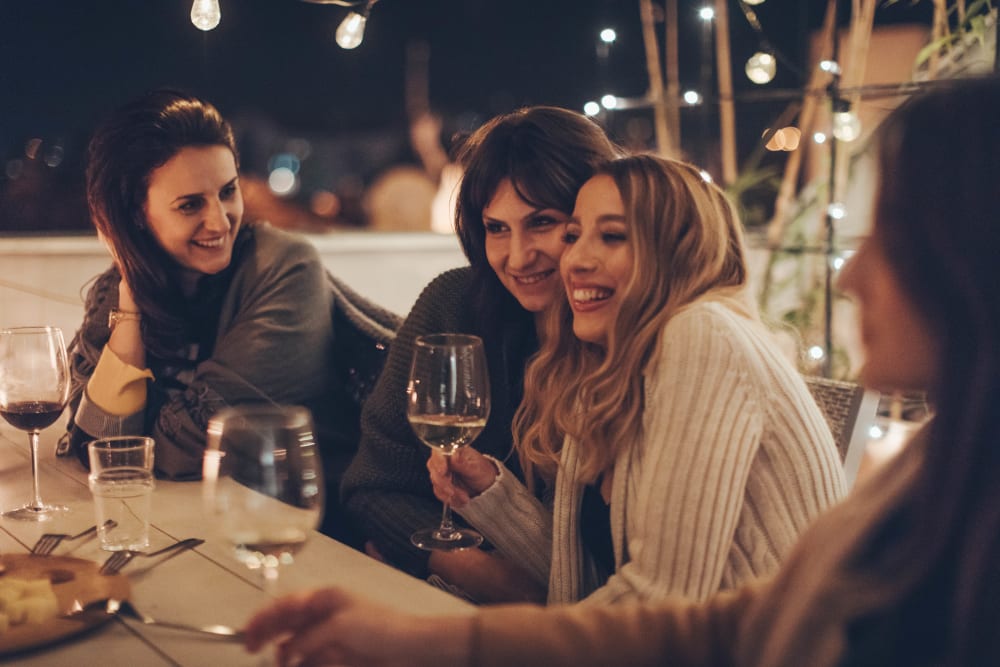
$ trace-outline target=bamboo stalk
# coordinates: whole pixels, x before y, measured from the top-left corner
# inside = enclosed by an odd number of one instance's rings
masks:
[[[640,0],[640,13],[649,84],[649,97],[653,105],[654,113],[654,125],[658,152],[664,156],[672,156],[674,151],[667,128],[667,113],[662,74],[660,67],[659,53],[655,31],[653,9],[651,0]]]
[[[874,16],[877,0],[854,0],[852,10],[850,33],[847,40],[847,51],[842,59],[842,75],[840,84],[843,89],[857,89],[863,86],[867,64],[867,60],[874,23]],[[834,177],[834,191],[829,194],[834,197],[843,191],[849,175],[850,164],[849,155],[852,149],[850,142],[837,142],[833,145],[838,152]],[[848,98],[855,114],[859,114],[860,93],[855,92]]]
[[[681,152],[680,115],[679,51],[678,8],[677,0],[666,0],[665,7],[665,39],[666,101],[668,132],[670,139],[670,145],[674,150],[674,154],[670,157],[680,157]]]
[[[942,39],[948,34],[947,13],[947,4],[946,0],[933,0],[934,11],[933,15],[932,42],[937,42]],[[928,73],[930,79],[936,79],[938,74],[940,59],[940,49],[935,49],[931,54],[928,63]]]
[[[836,0],[828,0],[821,35],[817,61],[811,64],[811,76],[804,95],[798,125],[803,137],[810,136],[820,95],[814,94],[823,90],[829,75],[818,68],[818,61],[827,57],[832,50],[835,31]],[[787,223],[788,211],[795,197],[804,152],[801,148],[790,153],[786,163],[782,181],[775,203],[774,215],[768,224],[767,237],[769,246],[773,249],[780,247]]]
[[[724,185],[729,186],[735,182],[737,177],[736,138],[730,47],[730,35],[728,19],[728,4],[726,0],[715,0],[717,74],[719,94],[720,134],[722,165],[722,178]]]

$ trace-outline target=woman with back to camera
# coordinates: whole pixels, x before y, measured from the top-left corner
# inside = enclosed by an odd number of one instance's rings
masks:
[[[207,420],[221,407],[256,402],[300,404],[312,409],[326,460],[333,464],[342,446],[326,405],[332,402],[327,371],[332,351],[332,296],[324,266],[313,246],[303,238],[265,225],[244,222],[237,150],[231,128],[214,106],[199,98],[173,90],[154,90],[119,108],[97,130],[88,149],[87,194],[92,220],[115,262],[88,291],[84,321],[71,345],[74,400],[79,402],[62,449],[86,462],[85,441],[117,434],[146,434],[154,436],[157,473],[172,479],[196,479],[200,476]],[[336,474],[327,482],[336,489]]]
[[[515,420],[516,443],[523,467],[556,482],[552,513],[498,462],[471,451],[460,453],[450,470],[436,454],[429,466],[439,497],[452,499],[457,511],[513,562],[544,562],[546,568],[532,573],[549,587],[548,601],[600,603],[681,595],[698,601],[774,571],[810,521],[847,492],[840,459],[824,418],[796,369],[787,361],[760,320],[748,286],[742,226],[725,194],[690,164],[639,155],[606,163],[581,189],[565,235],[568,246],[560,261],[567,296],[547,319],[543,347],[526,372],[525,397]]]
[[[360,451],[345,476],[342,498],[375,547],[390,563],[423,578],[431,570],[482,600],[540,597],[542,591],[522,590],[525,578],[510,574],[503,561],[481,550],[428,554],[409,543],[414,530],[437,524],[441,505],[435,500],[425,467],[430,450],[415,437],[406,418],[405,392],[414,340],[422,334],[446,332],[476,334],[484,340],[490,376],[492,406],[489,422],[472,446],[502,460],[512,452],[511,420],[521,400],[523,373],[528,358],[538,350],[537,324],[541,315],[561,293],[557,262],[563,250],[562,229],[580,185],[590,176],[595,165],[619,153],[597,124],[574,112],[552,107],[531,107],[493,118],[470,136],[457,158],[464,171],[457,202],[456,229],[470,267],[444,272],[424,289],[392,344],[384,372],[363,411]]]
[[[823,515],[804,536],[775,578],[699,604],[621,605],[610,607],[493,607],[466,618],[419,618],[388,611],[331,588],[280,600],[250,623],[246,632],[253,649],[274,636],[286,637],[280,655],[307,665],[324,660],[343,664],[474,665],[729,665],[765,667],[884,665],[959,667],[1000,664],[1000,411],[1000,350],[1000,301],[997,297],[1000,193],[1000,78],[946,83],[903,104],[879,130],[880,178],[873,231],[841,275],[840,285],[858,300],[865,360],[860,379],[874,388],[927,391],[935,413],[898,456],[856,487],[845,501]]]

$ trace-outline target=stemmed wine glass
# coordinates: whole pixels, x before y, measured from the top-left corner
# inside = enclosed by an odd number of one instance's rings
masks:
[[[0,415],[13,426],[28,433],[31,453],[33,501],[23,506],[3,513],[6,517],[34,521],[46,521],[66,507],[42,503],[39,487],[39,432],[54,423],[62,413],[67,402],[70,388],[70,377],[66,350],[61,330],[54,327],[20,327],[0,330]]]
[[[476,336],[457,334],[434,334],[417,337],[407,390],[407,416],[414,432],[421,441],[448,456],[471,443],[485,427],[490,411],[490,392],[487,366],[482,340]],[[478,546],[483,540],[482,534],[470,529],[456,529],[453,523],[449,504],[445,502],[439,527],[420,530],[411,535],[411,543],[422,549],[448,551]]]
[[[220,410],[209,422],[203,465],[203,495],[207,512],[217,520],[227,538],[235,547],[237,559],[249,568],[261,572],[265,590],[275,593],[280,565],[289,565],[320,522],[325,496],[323,469],[310,413],[304,407],[254,404]]]

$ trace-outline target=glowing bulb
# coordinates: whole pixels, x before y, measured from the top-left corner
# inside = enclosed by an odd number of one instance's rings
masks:
[[[218,0],[194,0],[191,11],[190,18],[194,26],[203,31],[209,31],[215,28],[219,25],[221,18],[221,10]]]
[[[885,432],[879,425],[875,424],[869,427],[868,434],[870,439],[881,439],[885,434]]]
[[[818,361],[823,359],[825,355],[823,348],[817,345],[811,346],[808,351],[808,354],[811,359]]]
[[[338,45],[345,49],[354,49],[362,43],[364,36],[364,32],[367,20],[366,16],[352,11],[341,23],[337,29],[335,38]]]
[[[839,202],[829,204],[827,208],[827,214],[832,218],[836,220],[842,220],[846,215],[846,208],[844,204]]]
[[[745,71],[748,78],[753,82],[757,84],[765,84],[770,82],[774,78],[776,71],[776,60],[774,56],[765,52],[757,52],[747,60],[745,67]]]
[[[599,37],[603,43],[609,44],[613,43],[616,39],[616,31],[611,28],[606,28],[600,31]]]
[[[585,103],[583,108],[584,112],[587,116],[595,116],[600,113],[601,107],[597,102],[593,101],[589,101]]]
[[[822,144],[826,142],[827,136],[825,133],[816,131],[813,136],[813,141],[818,144]]]
[[[819,64],[819,68],[823,71],[833,74],[840,74],[841,70],[839,65],[836,61],[830,60],[822,60]]]
[[[706,6],[699,9],[698,15],[702,19],[706,21],[710,21],[714,18],[715,14],[714,9]]]
[[[618,101],[615,95],[608,94],[601,97],[601,104],[604,108],[609,109],[613,109],[617,107]]]
[[[707,183],[712,183],[713,180],[709,172],[703,169],[702,168],[699,172],[702,179]]]
[[[757,5],[764,4],[762,3],[766,0],[744,0],[744,2],[748,5],[756,6]]]
[[[271,171],[268,177],[268,184],[272,192],[278,195],[288,195],[293,193],[297,185],[297,178],[294,172],[290,169],[286,167],[278,167]]]
[[[690,105],[695,105],[701,103],[701,98],[700,94],[696,91],[692,90],[688,90],[683,93],[683,98],[686,103]]]
[[[833,135],[839,140],[847,142],[853,141],[859,137],[861,132],[861,124],[856,114],[850,111],[843,111],[833,113]]]

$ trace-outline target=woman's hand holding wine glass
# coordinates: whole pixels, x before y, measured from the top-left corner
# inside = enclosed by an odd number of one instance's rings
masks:
[[[297,406],[248,405],[221,410],[210,420],[203,472],[203,486],[206,509],[222,526],[225,534],[236,550],[236,557],[249,568],[262,572],[264,587],[273,593],[278,579],[279,565],[291,564],[294,555],[305,543],[311,532],[319,525],[324,505],[323,469],[309,411]]]
[[[28,432],[30,442],[33,492],[31,502],[19,508],[4,512],[4,516],[24,520],[45,521],[66,507],[43,504],[39,488],[39,432],[54,423],[63,412],[69,395],[70,379],[66,348],[60,329],[52,327],[25,327],[0,330],[0,415],[14,427]]]
[[[457,334],[435,334],[420,337],[416,340],[408,387],[407,415],[414,432],[423,443],[449,457],[472,442],[486,426],[490,410],[490,392],[487,366],[482,341],[476,336]],[[453,524],[448,503],[444,503],[441,523],[438,527],[417,531],[410,537],[413,544],[423,549],[448,551],[478,546],[484,538],[478,533],[468,529],[456,529]]]

